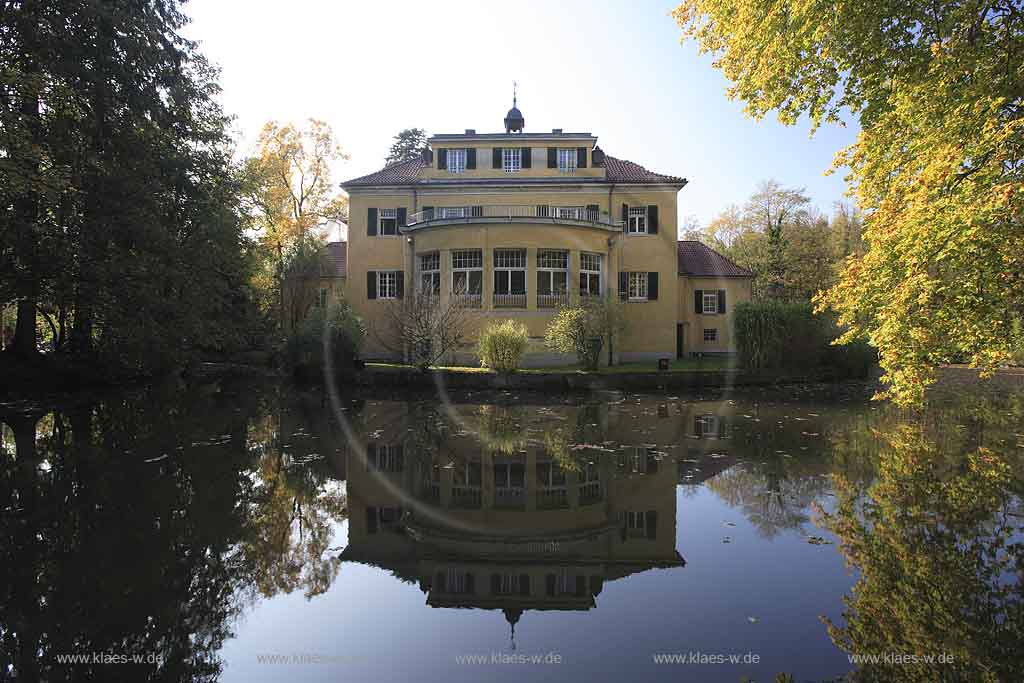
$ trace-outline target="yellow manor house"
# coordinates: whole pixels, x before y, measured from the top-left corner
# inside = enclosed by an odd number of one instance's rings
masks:
[[[545,350],[543,334],[557,308],[573,298],[616,293],[625,303],[628,330],[615,341],[616,362],[678,357],[695,353],[732,353],[731,307],[750,298],[752,274],[698,242],[677,240],[677,194],[688,182],[683,178],[655,173],[635,163],[604,154],[593,134],[564,132],[526,133],[520,109],[513,106],[505,119],[505,133],[434,134],[424,155],[342,183],[350,198],[348,243],[331,247],[345,249],[343,276],[321,284],[333,290],[339,285],[368,328],[363,354],[368,360],[391,355],[381,340],[389,319],[387,309],[413,289],[441,297],[442,307],[455,298],[477,312],[480,323],[509,319],[521,320],[529,330],[532,344],[524,365],[561,364],[575,360]],[[472,342],[450,360],[457,363],[475,362]]]

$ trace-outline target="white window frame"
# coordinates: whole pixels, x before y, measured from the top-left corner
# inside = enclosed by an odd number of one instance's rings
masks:
[[[493,252],[493,269],[496,274],[502,274],[506,280],[508,291],[501,294],[516,294],[526,295],[527,261],[527,253],[525,248],[496,248]],[[518,271],[523,273],[523,292],[513,292],[511,286],[511,274]],[[494,288],[494,294],[498,294],[496,282]]]
[[[577,206],[553,206],[554,218],[578,220],[584,220],[586,210],[585,207]]]
[[[602,271],[603,259],[601,254],[586,252],[580,252],[580,291],[581,295],[585,295],[600,296],[603,291],[603,280]],[[590,286],[590,277],[596,275],[597,281],[596,292]],[[587,287],[583,288],[583,281],[586,277]]]
[[[629,206],[628,213],[627,230],[628,234],[648,234],[648,219],[646,206],[637,206],[639,207]]]
[[[648,273],[641,271],[633,271],[628,273],[627,281],[628,287],[628,297],[630,301],[648,301]]]
[[[543,275],[547,277],[549,294],[542,294],[540,283],[540,277],[538,277],[538,294],[548,295],[554,296],[568,293],[569,287],[569,254],[567,250],[553,249],[538,249],[536,257],[536,268],[538,276]],[[549,261],[544,261],[543,257],[554,253],[565,254],[565,266],[552,266]],[[561,290],[556,290],[554,283],[555,273],[565,273],[565,288]]]
[[[717,291],[708,292],[706,290],[702,295],[702,314],[706,315],[713,314],[718,314],[718,295]]]
[[[466,218],[471,216],[471,207],[438,207],[436,210],[438,213],[437,217],[442,219],[451,218]]]
[[[449,148],[446,155],[447,171],[450,173],[463,173],[466,169],[466,164],[467,150],[463,148]]]
[[[509,173],[515,173],[521,171],[522,167],[522,148],[502,148],[502,164],[504,172]]]
[[[577,169],[578,155],[577,148],[557,148],[558,171],[562,173],[574,173]]]
[[[326,288],[320,288],[318,295],[317,306],[321,308],[327,308],[329,295],[329,290]]]
[[[382,237],[398,237],[397,210],[393,208],[381,208],[378,214],[378,225],[377,236]],[[385,232],[385,225],[391,225],[391,232]]]
[[[482,250],[478,249],[465,249],[461,250],[452,250],[451,256],[452,269],[450,283],[452,294],[478,296],[482,295],[483,286],[483,257]],[[480,292],[470,292],[469,290],[472,272],[480,272]],[[467,291],[463,292],[456,291],[455,286],[456,275],[460,273],[465,273],[465,278]],[[458,263],[458,257],[464,257],[471,253],[479,258],[474,260],[478,265],[466,265]]]
[[[399,458],[400,447],[394,444],[388,445],[377,445],[377,457],[376,470],[383,472],[398,472],[397,466]]]
[[[436,251],[419,254],[420,276],[420,292],[424,294],[434,295],[435,296],[440,294],[440,253]],[[429,287],[426,286],[429,281]]]
[[[627,529],[632,530],[646,530],[646,511],[625,511],[625,524]]]
[[[377,271],[377,299],[397,299],[397,287],[399,271],[393,270]]]
[[[718,328],[703,328],[703,343],[718,342]]]
[[[711,414],[707,414],[700,417],[698,421],[700,425],[700,433],[702,437],[717,437],[720,431],[720,417],[717,415]]]

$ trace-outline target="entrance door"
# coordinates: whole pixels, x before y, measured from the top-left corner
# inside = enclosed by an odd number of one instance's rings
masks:
[[[684,325],[681,323],[677,323],[676,330],[676,359],[682,359],[684,354]]]

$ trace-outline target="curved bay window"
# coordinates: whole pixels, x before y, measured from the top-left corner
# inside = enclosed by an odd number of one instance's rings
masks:
[[[437,251],[419,255],[420,277],[420,295],[435,297],[440,294],[440,255]]]
[[[452,294],[461,300],[463,304],[472,307],[480,307],[482,296],[482,283],[483,271],[482,252],[478,249],[472,250],[456,250],[451,253],[452,261]]]
[[[540,249],[537,253],[537,308],[550,308],[568,304],[568,278],[569,274],[568,261],[568,251],[562,250]]]
[[[494,276],[493,307],[526,308],[526,249],[494,249]]]
[[[602,292],[601,281],[601,262],[602,258],[600,254],[582,252],[580,255],[580,296],[601,296]]]

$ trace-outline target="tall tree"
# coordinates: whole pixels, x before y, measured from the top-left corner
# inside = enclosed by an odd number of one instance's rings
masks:
[[[394,138],[385,161],[387,165],[419,157],[427,148],[427,135],[425,129],[417,128],[411,128],[400,131]]]
[[[774,109],[785,124],[807,115],[813,126],[840,122],[846,111],[859,119],[862,129],[855,144],[837,155],[835,166],[849,165],[858,206],[864,210],[866,253],[847,262],[840,282],[818,301],[822,307],[833,307],[850,330],[843,339],[865,336],[879,349],[889,396],[903,403],[920,402],[938,364],[962,357],[989,373],[1012,357],[1014,332],[1024,315],[1024,151],[1024,14],[1016,1],[945,1],[899,6],[843,0],[829,4],[726,0],[686,0],[674,11],[685,37],[696,39],[732,83],[728,96],[745,100],[747,112],[759,119]]]
[[[783,229],[787,222],[794,222],[804,218],[805,211],[810,202],[803,189],[784,188],[777,180],[767,180],[759,183],[755,192],[748,201],[744,209],[745,218],[749,225],[761,231],[767,236],[768,248],[768,256],[767,269],[771,284],[782,285],[786,276],[785,243]]]

